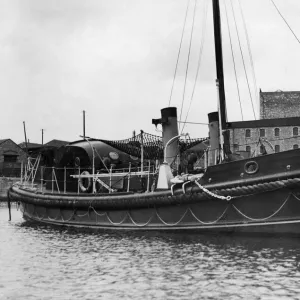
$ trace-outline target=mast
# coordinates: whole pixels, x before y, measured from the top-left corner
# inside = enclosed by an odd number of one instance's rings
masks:
[[[44,129],[41,129],[42,133],[42,145],[44,145]]]
[[[219,89],[219,103],[220,107],[218,108],[220,109],[221,123],[222,128],[224,129],[226,128],[227,118],[226,107],[225,94],[224,83],[223,60],[222,46],[221,25],[219,1],[220,0],[212,0],[213,8],[214,35],[215,41],[215,49],[216,65],[217,81],[219,84],[218,91]]]
[[[85,110],[83,110],[83,136],[84,140],[86,135],[85,134]]]
[[[27,155],[28,153],[28,145],[26,133],[25,121],[23,121],[24,132],[25,140],[25,144]]]

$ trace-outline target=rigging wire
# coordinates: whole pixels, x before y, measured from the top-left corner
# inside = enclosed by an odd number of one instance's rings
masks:
[[[241,101],[240,92],[237,76],[236,65],[234,55],[232,41],[230,30],[228,15],[227,10],[226,1],[224,1],[226,15],[228,31],[229,35],[230,43],[231,47],[231,51],[233,62],[234,67],[235,77],[237,88],[238,96],[240,107],[241,114],[242,116],[242,120],[244,120],[243,114]]]
[[[181,135],[187,123],[194,124],[196,123],[188,122],[187,121],[187,120],[191,106],[193,99],[199,72],[202,59],[202,55],[204,46],[206,29],[207,17],[208,7],[208,3],[206,0],[204,3],[203,17],[202,22],[202,31],[201,36],[200,49],[198,57],[198,61],[197,70],[195,78],[194,84],[190,101],[188,109],[185,120],[185,121],[181,123],[184,123],[181,133]],[[203,123],[197,123],[200,124],[205,124]]]
[[[208,123],[194,122],[180,121],[176,121],[179,123],[183,123],[186,124],[184,123],[189,124],[204,125],[210,125]]]
[[[185,98],[186,85],[187,81],[189,66],[190,57],[191,49],[192,39],[194,28],[195,15],[197,4],[197,0],[195,0],[195,2],[193,14],[192,27],[191,31],[189,47],[187,63],[185,78],[183,93],[183,97],[181,105],[180,115],[180,119],[181,119],[183,107],[184,102]]]
[[[249,37],[247,28],[243,11],[242,6],[240,0],[237,0],[239,4],[239,7],[240,9],[243,22],[244,29],[246,37],[248,49],[250,60],[251,67],[252,71],[252,75],[254,84],[255,91],[255,95],[258,101],[259,99],[259,94],[258,90],[256,77],[255,72],[254,63],[252,55],[251,46]]]
[[[246,70],[245,62],[242,50],[239,34],[238,30],[237,25],[235,14],[233,7],[232,0],[230,0],[231,7],[234,19],[235,26],[237,34],[239,45],[240,50],[242,58],[245,74],[247,83],[250,96],[252,107],[253,112],[255,120],[256,120],[256,116],[253,102],[252,95],[249,83],[248,76]]]
[[[276,5],[273,0],[271,0],[271,1],[279,14],[290,30],[298,42],[299,44],[300,42],[300,40],[299,39],[294,32],[289,24],[281,13],[277,6]]]
[[[184,23],[181,36],[180,44],[178,53],[177,58],[176,65],[174,73],[172,87],[171,86],[171,91],[170,95],[169,102],[168,106],[170,106],[172,96],[173,92],[174,85],[177,72],[178,64],[181,51],[182,43],[185,29],[187,17],[188,12],[189,8],[190,0],[188,0],[188,2],[185,15]]]

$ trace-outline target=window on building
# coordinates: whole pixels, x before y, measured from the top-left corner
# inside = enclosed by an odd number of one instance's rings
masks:
[[[298,136],[298,127],[294,127],[293,130],[293,136]]]
[[[275,150],[276,154],[278,152],[280,152],[280,145],[275,145]]]
[[[19,156],[15,155],[4,155],[4,162],[8,162],[12,163],[13,162],[17,162],[17,157]]]
[[[263,155],[267,154],[266,149],[264,145],[260,145],[260,154],[264,154]]]
[[[246,146],[246,151],[250,153],[251,153],[251,146]]]
[[[274,135],[277,137],[279,137],[279,132],[280,132],[279,128],[275,128],[274,131]]]
[[[233,144],[233,148],[235,152],[238,151],[239,151],[239,145],[237,144]]]
[[[260,137],[265,137],[265,129],[260,129]]]
[[[252,137],[251,136],[251,132],[250,129],[246,129],[245,133],[245,137],[248,138]]]
[[[293,149],[298,149],[299,148],[298,144],[294,144],[293,147]]]

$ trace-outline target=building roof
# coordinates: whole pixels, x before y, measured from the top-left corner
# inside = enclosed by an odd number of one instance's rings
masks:
[[[233,122],[229,122],[227,123],[227,127],[228,129],[241,128],[252,128],[273,127],[294,126],[300,126],[300,117],[292,117],[288,118],[277,118],[271,119],[253,120],[247,121]]]
[[[27,147],[28,149],[32,149],[39,148],[43,145],[36,143],[29,143],[31,142],[27,143]],[[23,149],[25,149],[26,147],[26,143],[24,142],[20,143],[19,146]]]
[[[10,139],[0,139],[0,144],[4,143],[6,141]]]
[[[260,94],[264,96],[267,95],[285,95],[287,97],[293,97],[291,98],[295,97],[299,98],[300,96],[300,91],[286,91],[278,90],[270,92],[271,91],[265,92],[264,93],[261,89],[260,92]]]
[[[43,145],[48,146],[50,146],[60,148],[58,147],[64,146],[68,144],[69,144],[69,142],[61,140],[54,139],[50,141]]]
[[[22,146],[21,148],[20,145],[16,144],[13,140],[8,138],[9,139],[0,139],[0,145],[6,142],[6,141],[10,141],[15,144],[15,145],[19,147],[23,150]]]

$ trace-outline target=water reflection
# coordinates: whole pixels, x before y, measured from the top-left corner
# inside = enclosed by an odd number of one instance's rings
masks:
[[[17,211],[12,211],[13,219],[11,223],[7,222],[7,210],[0,209],[0,237],[2,241],[0,248],[0,299],[7,299],[135,299],[272,299],[297,298],[300,293],[299,284],[299,247],[300,242],[298,238],[270,237],[249,237],[229,235],[208,235],[162,232],[140,232],[80,231],[61,227],[39,226],[24,222]]]

